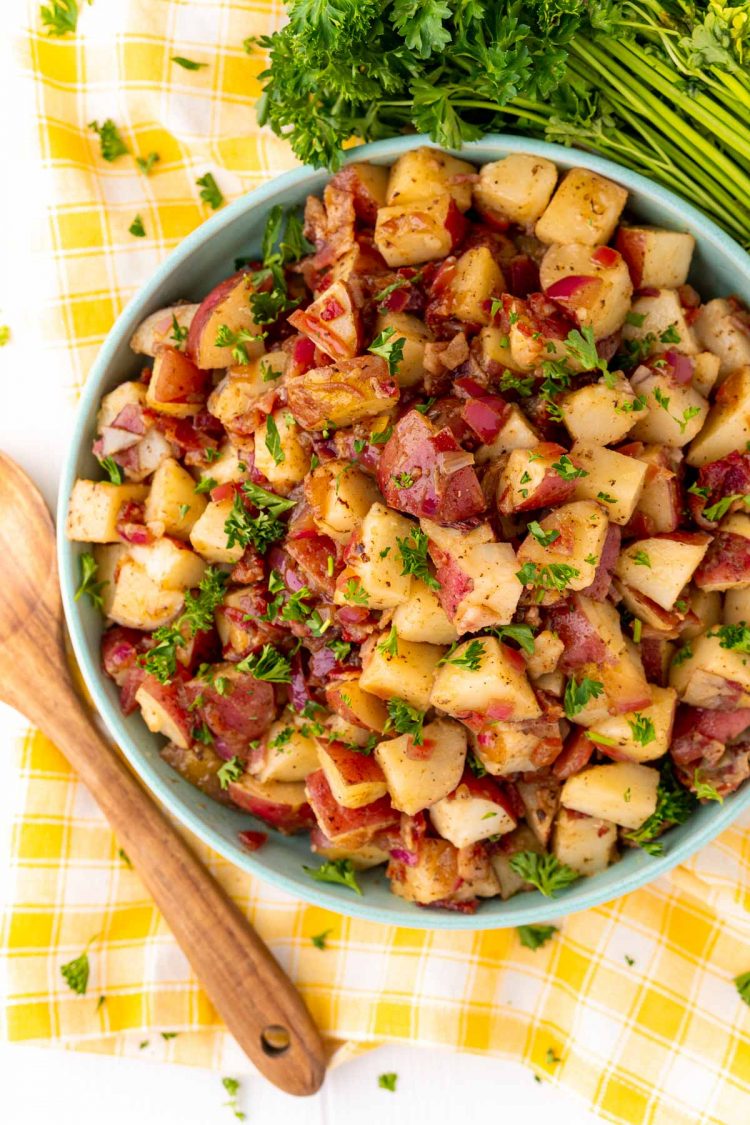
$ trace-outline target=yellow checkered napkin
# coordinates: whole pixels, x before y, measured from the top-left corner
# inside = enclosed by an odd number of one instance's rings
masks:
[[[702,1122],[736,1125],[750,1118],[750,1013],[731,981],[750,968],[750,816],[673,875],[612,905],[564,919],[560,933],[536,953],[522,947],[515,932],[447,933],[400,930],[346,919],[297,902],[199,849],[299,986],[316,1020],[329,1038],[361,1045],[399,1039],[493,1053],[524,1061],[545,1080],[576,1091],[608,1121],[665,1125]],[[82,9],[77,37],[53,42],[39,32],[37,3],[30,3],[18,42],[17,102],[33,108],[38,146],[23,191],[40,200],[35,246],[48,296],[34,331],[42,333],[45,361],[35,373],[37,399],[71,404],[114,317],[165,254],[209,213],[194,180],[210,170],[228,199],[292,165],[286,146],[256,127],[252,106],[263,61],[243,53],[243,38],[271,30],[282,19],[282,5],[251,0],[97,0]],[[7,1037],[112,1053],[161,1054],[180,1062],[226,1065],[232,1044],[94,804],[52,744],[19,726],[0,756],[0,799],[9,805],[10,836],[1,842],[0,869],[3,1023]],[[132,155],[105,164],[88,121],[114,119]],[[61,977],[60,966],[78,955],[90,941],[91,976],[87,996],[74,996]],[[160,158],[149,178],[139,173],[132,157],[156,151]],[[210,64],[197,72],[181,69],[169,60],[174,54]],[[142,217],[146,238],[127,233],[136,213]],[[331,930],[325,950],[314,948],[310,936]]]

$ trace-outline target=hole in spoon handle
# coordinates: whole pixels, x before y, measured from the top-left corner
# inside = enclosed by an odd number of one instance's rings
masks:
[[[261,1046],[264,1053],[270,1057],[278,1057],[284,1054],[289,1048],[291,1044],[291,1039],[289,1031],[284,1027],[280,1025],[268,1025],[262,1031],[260,1037]]]

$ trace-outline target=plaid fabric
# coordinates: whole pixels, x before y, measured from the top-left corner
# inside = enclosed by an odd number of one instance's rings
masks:
[[[731,982],[750,967],[750,816],[668,878],[613,904],[565,919],[556,937],[535,953],[522,947],[515,932],[447,933],[400,930],[343,918],[295,901],[199,848],[208,865],[241,905],[297,984],[325,1035],[352,1046],[399,1040],[494,1053],[526,1062],[542,1079],[579,1093],[605,1120],[628,1123],[736,1125],[750,1116],[750,1013]],[[194,180],[210,170],[228,200],[293,164],[286,146],[257,128],[251,106],[262,61],[242,51],[243,38],[272,29],[282,17],[282,5],[256,0],[99,0],[82,7],[77,37],[50,41],[39,28],[37,3],[30,3],[16,44],[18,101],[35,113],[36,147],[29,160],[28,196],[37,200],[34,246],[41,267],[43,310],[33,309],[35,335],[45,350],[35,393],[69,418],[90,363],[119,310],[164,255],[209,213]],[[165,1057],[199,1065],[237,1066],[236,1051],[94,803],[52,744],[11,717],[2,719],[7,751],[0,757],[0,797],[10,831],[0,839],[0,952],[3,1032],[7,1037],[99,1052]],[[106,164],[88,121],[114,118],[131,154]],[[91,967],[88,993],[80,998],[67,989],[59,968],[88,946]],[[3,318],[21,336],[26,309],[4,298]],[[142,176],[132,160],[155,150],[161,157],[151,176]],[[210,64],[190,72],[169,61],[176,54]],[[142,215],[147,237],[138,240],[127,232],[136,214]],[[330,929],[326,950],[314,948],[311,936]]]

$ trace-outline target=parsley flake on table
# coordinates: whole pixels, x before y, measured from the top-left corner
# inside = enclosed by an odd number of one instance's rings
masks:
[[[328,860],[316,869],[303,865],[303,869],[308,876],[316,881],[342,885],[348,887],[356,893],[361,896],[363,892],[357,881],[356,873],[350,859],[341,859],[339,860]]]
[[[557,931],[557,927],[550,925],[523,925],[516,928],[520,941],[523,946],[534,951],[548,942]]]
[[[136,156],[135,162],[141,173],[147,176],[150,175],[155,164],[161,159],[157,152],[152,151],[145,157]]]
[[[80,956],[61,966],[61,973],[69,988],[78,995],[86,994],[90,971],[90,965],[88,955],[85,950]]]
[[[382,1074],[378,1078],[378,1087],[392,1092],[396,1092],[396,1087],[398,1079],[398,1074],[391,1072]]]
[[[78,0],[54,0],[48,5],[42,5],[40,9],[41,21],[47,32],[48,36],[59,38],[76,31],[79,14]]]
[[[275,683],[287,683],[291,681],[291,666],[288,658],[271,644],[265,644],[259,654],[251,654],[235,665],[238,671],[251,673],[255,679]]]
[[[181,68],[192,71],[196,71],[208,67],[208,63],[199,62],[180,56],[172,56],[171,61],[179,65]]]
[[[741,998],[746,1004],[750,1005],[750,971],[749,971],[734,978],[734,982],[738,993]]]
[[[128,228],[129,233],[133,236],[139,238],[146,237],[146,233],[143,220],[140,214],[137,214]]]
[[[4,347],[10,342],[11,336],[11,331],[9,325],[0,325],[0,347]]]
[[[554,855],[525,851],[514,854],[510,860],[510,865],[513,871],[526,882],[530,883],[544,895],[552,898],[555,893],[566,888],[580,877],[578,873],[568,866],[559,862]]]
[[[327,939],[334,929],[330,928],[316,935],[311,935],[311,942],[314,947],[320,950],[323,950],[327,948]]]
[[[603,684],[584,675],[580,681],[576,680],[575,676],[571,676],[567,682],[564,695],[564,710],[567,717],[572,718],[581,712],[591,699],[595,699],[602,695],[604,688]]]
[[[112,119],[106,119],[100,126],[97,121],[92,121],[87,127],[99,136],[101,155],[106,162],[113,162],[119,157],[128,153],[129,149],[120,135],[118,128]]]
[[[240,1088],[240,1083],[237,1079],[230,1077],[223,1077],[221,1081],[223,1087],[229,1096],[229,1101],[225,1103],[226,1107],[231,1109],[236,1119],[240,1121],[246,1120],[246,1114],[238,1108],[237,1098]]]
[[[392,327],[387,327],[380,332],[368,347],[369,352],[386,360],[391,375],[395,374],[403,357],[403,353],[406,341],[404,336],[396,336],[396,330]]]
[[[120,848],[118,850],[118,856],[121,860],[128,868],[132,869],[133,866],[131,861],[124,849]]]
[[[98,564],[93,554],[86,552],[79,555],[79,564],[80,580],[79,585],[74,595],[74,601],[78,601],[84,594],[88,597],[92,605],[99,610],[103,610],[103,599],[101,591],[109,583],[105,581],[97,582],[96,577],[98,570]]]
[[[423,726],[426,713],[418,710],[402,699],[392,698],[387,701],[386,706],[389,716],[384,729],[384,734],[393,729],[399,734],[404,734],[410,736],[415,745],[422,745],[424,740]]]
[[[211,172],[207,172],[203,176],[198,178],[195,182],[201,189],[199,197],[215,211],[224,203],[224,197],[215,180]]]

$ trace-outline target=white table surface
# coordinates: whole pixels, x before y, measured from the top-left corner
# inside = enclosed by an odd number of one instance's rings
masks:
[[[382,1125],[384,1114],[394,1123],[469,1121],[521,1110],[525,1125],[546,1125],[553,1113],[556,1125],[585,1125],[595,1120],[577,1101],[547,1084],[537,1084],[527,1067],[487,1058],[393,1045],[368,1054],[330,1073],[322,1092],[304,1102],[281,1094],[256,1075],[232,1075],[243,1080],[239,1104],[254,1125]],[[0,37],[0,124],[14,172],[0,178],[0,207],[5,219],[0,240],[0,323],[11,325],[12,343],[0,350],[0,449],[14,456],[38,483],[52,504],[71,419],[68,375],[59,356],[43,348],[35,331],[34,300],[44,296],[45,279],[32,249],[33,229],[44,203],[39,197],[39,180],[34,176],[28,89],[14,81],[7,42]],[[204,1125],[233,1121],[218,1074],[206,1070],[60,1051],[0,1042],[0,1121],[5,1125],[129,1125]],[[0,748],[18,723],[0,706]],[[396,1094],[378,1088],[377,1075],[397,1071],[399,1078]],[[0,801],[0,834],[8,830],[8,813]]]

